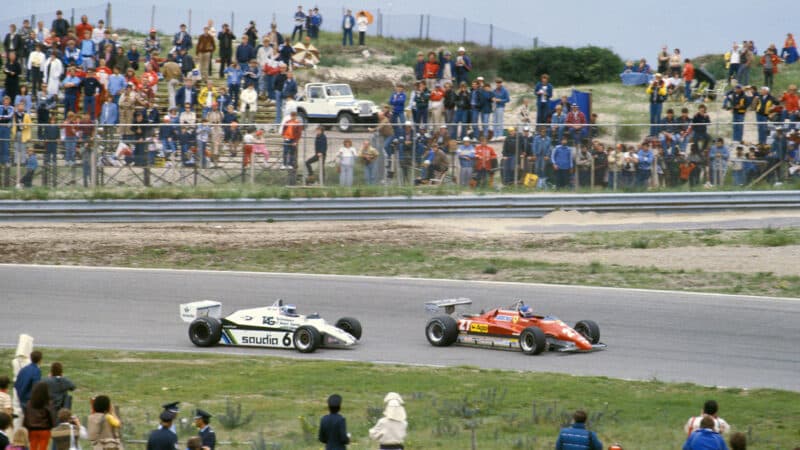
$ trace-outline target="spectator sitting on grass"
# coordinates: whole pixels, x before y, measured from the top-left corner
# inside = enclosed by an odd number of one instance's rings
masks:
[[[718,416],[718,403],[714,400],[707,400],[704,404],[701,415],[692,417],[689,419],[684,427],[684,431],[689,435],[690,435],[701,427],[701,422],[704,417],[710,417],[713,421],[713,431],[723,434],[727,433],[730,429],[729,424],[723,419]]]
[[[603,445],[594,432],[586,429],[586,425],[587,415],[585,411],[581,410],[577,410],[573,415],[573,425],[562,429],[559,435],[555,445],[556,450],[563,450],[602,449]]]
[[[699,428],[690,434],[682,448],[685,450],[704,450],[708,449],[727,450],[725,442],[721,435],[713,430],[716,425],[714,419],[710,416],[704,416],[700,421]]]

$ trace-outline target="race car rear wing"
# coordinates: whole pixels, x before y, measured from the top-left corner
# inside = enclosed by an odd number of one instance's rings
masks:
[[[199,317],[206,317],[221,318],[221,303],[219,302],[208,300],[203,300],[201,301],[193,302],[180,305],[179,310],[181,318],[185,322],[191,322]]]
[[[462,298],[443,299],[439,300],[429,301],[425,303],[425,309],[430,313],[436,313],[439,309],[444,308],[446,314],[451,314],[455,311],[455,307],[459,305],[468,305],[472,304],[472,300],[468,298],[460,297]]]

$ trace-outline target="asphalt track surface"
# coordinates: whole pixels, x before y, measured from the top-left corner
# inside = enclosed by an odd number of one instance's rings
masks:
[[[227,272],[0,265],[0,346],[14,346],[19,333],[33,334],[37,346],[103,349],[236,353],[269,356],[448,366],[466,365],[490,368],[700,383],[704,385],[781,388],[800,392],[800,354],[799,347],[800,299],[777,299],[655,291],[522,284],[388,278]],[[601,340],[608,345],[607,350],[582,354],[547,353],[535,357],[516,352],[464,347],[434,348],[424,338],[424,325],[430,316],[422,306],[425,300],[462,296],[474,299],[473,311],[524,299],[539,313],[551,313],[571,324],[580,319],[594,319],[601,327]],[[345,315],[359,318],[365,330],[361,343],[353,349],[323,349],[307,356],[288,350],[217,347],[206,349],[196,348],[188,341],[187,326],[178,316],[178,303],[212,298],[223,302],[223,315],[238,309],[269,304],[277,297],[296,304],[301,312],[318,312],[329,321]]]

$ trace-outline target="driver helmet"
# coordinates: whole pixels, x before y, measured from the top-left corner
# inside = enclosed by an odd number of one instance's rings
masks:
[[[289,316],[293,316],[297,315],[297,313],[296,306],[292,304],[289,304],[281,306],[280,310],[282,314]]]
[[[527,305],[522,305],[519,309],[520,314],[524,317],[532,317],[533,315],[533,311],[531,307]]]

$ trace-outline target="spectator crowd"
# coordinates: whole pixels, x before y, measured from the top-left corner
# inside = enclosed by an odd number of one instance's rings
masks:
[[[310,52],[324,18],[318,8],[306,9],[301,5],[294,14],[292,34],[281,34],[274,21],[263,35],[251,20],[238,38],[227,23],[218,31],[211,20],[196,37],[182,23],[166,44],[154,30],[141,42],[126,42],[99,20],[93,24],[86,15],[73,27],[59,11],[48,29],[44,22],[12,24],[3,41],[4,84],[0,112],[0,167],[15,164],[26,171],[19,182],[30,187],[42,156],[45,168],[54,168],[60,158],[68,168],[81,163],[86,186],[92,165],[159,167],[216,167],[224,156],[241,157],[242,167],[250,166],[260,154],[266,162],[272,154],[268,146],[276,146],[281,169],[295,170],[305,161],[307,182],[317,181],[312,164],[335,163],[341,185],[353,185],[354,174],[363,171],[365,183],[392,182],[435,184],[450,181],[466,186],[484,187],[517,184],[544,189],[594,188],[631,189],[725,184],[744,185],[765,177],[775,183],[800,175],[800,158],[798,154],[800,107],[796,84],[776,96],[771,89],[780,64],[794,64],[798,54],[791,34],[780,51],[772,44],[760,58],[752,40],[734,44],[725,56],[732,89],[724,93],[723,107],[732,113],[732,138],[727,144],[711,134],[707,102],[713,100],[711,91],[695,77],[701,72],[677,48],[670,54],[666,46],[658,56],[658,71],[645,89],[650,103],[650,130],[644,141],[634,145],[603,142],[597,115],[566,97],[555,99],[553,83],[544,73],[530,92],[514,103],[501,76],[488,80],[475,72],[472,58],[463,46],[451,51],[443,47],[417,54],[412,88],[397,83],[372,128],[375,138],[355,145],[345,141],[329,160],[325,130],[315,132],[313,156],[300,162],[298,151],[305,124],[296,104],[303,95],[294,76],[296,68],[312,64],[296,55]],[[368,11],[345,11],[341,20],[342,46],[352,46],[355,32],[361,46],[372,19]],[[758,141],[745,142],[743,124],[751,113],[757,123]],[[682,92],[686,99],[701,102],[663,111],[667,98]],[[765,86],[748,86],[750,69],[761,64]],[[274,105],[274,124],[258,123],[257,114],[267,105]],[[652,73],[645,59],[627,70]],[[162,89],[166,89],[166,106],[158,101]],[[277,132],[277,146],[269,139],[269,131]],[[97,161],[86,157],[99,149]]]
[[[51,447],[56,450],[70,450],[81,448],[80,442],[88,441],[94,449],[122,450],[124,446],[121,430],[124,425],[108,395],[91,396],[86,427],[82,424],[73,408],[72,393],[78,386],[64,375],[64,366],[58,362],[51,363],[49,376],[43,378],[41,369],[43,354],[36,350],[30,353],[30,363],[21,368],[13,381],[6,376],[0,376],[0,450],[46,450]],[[718,415],[719,407],[715,400],[707,400],[699,414],[689,418],[683,429],[687,437],[683,446],[683,450],[729,449],[723,436],[729,436],[730,450],[745,450],[747,445],[745,433],[731,433],[731,426]],[[403,399],[398,393],[390,392],[383,398],[383,414],[369,431],[369,438],[377,443],[380,449],[403,449],[408,431],[407,416]],[[327,398],[328,414],[321,418],[318,430],[318,438],[326,450],[344,450],[353,437],[347,430],[347,422],[341,411],[343,400],[342,395],[334,394]],[[604,448],[596,433],[590,429],[589,417],[585,410],[576,410],[570,426],[561,429],[555,444],[556,450],[595,450]],[[176,426],[180,411],[180,401],[162,404],[158,424],[149,434],[146,446],[147,450],[174,450],[180,447]],[[184,447],[190,450],[215,450],[217,443],[216,433],[210,425],[213,415],[203,409],[196,409],[192,418],[198,433],[186,439]],[[623,446],[615,442],[608,449],[621,450]],[[12,395],[19,407],[15,412]]]

